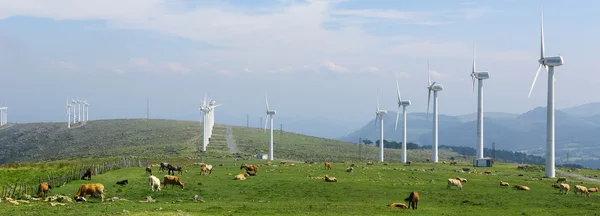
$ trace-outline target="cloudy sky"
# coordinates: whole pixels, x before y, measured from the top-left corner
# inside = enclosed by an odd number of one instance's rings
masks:
[[[357,128],[374,117],[376,96],[379,89],[382,109],[396,110],[395,80],[399,81],[404,99],[412,100],[411,112],[425,112],[427,102],[427,61],[430,61],[433,79],[446,87],[440,94],[440,113],[454,115],[476,112],[476,102],[470,83],[473,41],[477,41],[478,69],[491,71],[491,78],[485,82],[485,111],[521,113],[546,104],[546,73],[541,73],[531,98],[526,97],[536,69],[540,46],[540,6],[544,6],[547,55],[562,54],[566,65],[557,68],[556,107],[560,109],[600,100],[600,94],[591,94],[600,81],[592,58],[599,47],[597,40],[600,18],[596,13],[600,2],[536,1],[497,0],[493,1],[441,0],[424,1],[378,0],[255,0],[251,1],[215,0],[173,0],[169,1],[149,0],[1,0],[0,8],[0,103],[9,107],[9,121],[15,122],[64,121],[66,97],[75,97],[88,100],[91,104],[90,119],[146,117],[146,99],[150,98],[152,118],[199,118],[198,107],[201,96],[207,93],[223,105],[217,112],[217,123],[245,124],[247,113],[257,125],[260,116],[264,116],[264,96],[268,93],[270,105],[282,119],[320,119],[324,122],[332,121],[349,128]]]

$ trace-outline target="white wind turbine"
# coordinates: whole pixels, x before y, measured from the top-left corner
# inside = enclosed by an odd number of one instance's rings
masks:
[[[270,119],[270,135],[269,160],[274,160],[273,149],[273,117],[276,113],[276,111],[274,110],[270,110],[269,108],[267,95],[265,93],[266,104],[265,131],[266,132],[267,123]]]
[[[0,107],[0,126],[6,125],[7,123],[7,115],[8,107]]]
[[[563,65],[564,61],[562,56],[545,57],[544,37],[543,22],[543,9],[541,9],[541,46],[540,59],[538,60],[539,64],[536,74],[529,93],[529,98],[531,95],[531,93],[536,81],[542,66],[547,70],[548,74],[547,106],[547,136],[546,140],[547,142],[546,165],[545,176],[549,178],[554,178],[555,176],[555,130],[555,123],[554,94],[554,67]]]
[[[477,132],[476,158],[480,159],[484,157],[484,150],[483,127],[484,116],[483,107],[483,79],[490,79],[490,73],[487,71],[476,71],[476,63],[475,58],[476,60],[475,49],[475,44],[474,42],[473,55],[473,66],[471,74],[472,82],[472,88],[474,92],[475,80],[476,78],[478,81],[478,95],[477,118]]]
[[[84,116],[85,116],[84,120],[87,122],[89,119],[89,104],[86,99],[84,102],[85,107],[85,111]]]
[[[411,105],[411,101],[409,100],[402,100],[398,83],[398,81],[396,81],[397,86],[398,102],[398,109],[395,127],[395,131],[397,128],[400,112],[400,107],[402,107],[403,122],[402,135],[403,133],[402,148],[402,163],[406,163],[407,161],[407,148],[406,150],[407,144],[407,118],[406,107]]]
[[[67,98],[66,110],[67,108],[68,124],[68,128],[70,128],[71,122],[71,111],[72,105],[70,104],[68,99]]]
[[[381,110],[379,104],[379,94],[377,94],[377,98],[376,117],[375,125],[377,125],[377,120],[381,121],[380,122],[380,143],[379,141],[380,149],[380,162],[384,162],[384,127],[383,116],[386,115],[387,115],[387,110]]]
[[[73,99],[71,99],[71,101],[73,112],[73,123],[75,124],[77,121],[77,117],[76,119],[77,113],[77,100]]]
[[[82,108],[81,110],[82,104],[82,100],[77,100],[78,108],[78,122],[81,122],[82,121],[81,116],[82,118]]]
[[[201,113],[203,125],[203,140],[202,151],[205,152],[206,152],[206,148],[209,142],[208,135],[208,124],[207,126],[209,115],[209,108],[207,104],[206,103],[206,94],[201,103],[200,111]]]
[[[428,96],[427,115],[428,117],[429,105],[432,91],[434,92],[433,103],[433,131],[432,154],[432,162],[438,162],[438,99],[437,92],[442,91],[444,87],[440,84],[436,84],[436,82],[431,82],[430,72],[429,65],[429,61],[427,62],[428,70]]]
[[[215,108],[220,106],[224,104],[216,104],[216,101],[212,99],[211,99],[208,106],[209,110],[209,130],[208,137],[211,138],[212,136],[212,132],[214,127],[215,121],[214,122],[215,116],[214,117],[215,109]]]

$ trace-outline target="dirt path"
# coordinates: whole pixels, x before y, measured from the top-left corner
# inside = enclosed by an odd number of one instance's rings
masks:
[[[232,131],[232,130],[231,126],[227,125],[226,128],[227,129],[225,137],[226,139],[226,141],[231,153],[235,153],[237,152],[235,142],[233,138]]]
[[[586,177],[580,175],[567,172],[559,170],[556,170],[556,173],[562,175],[562,176],[566,176],[570,177],[584,181],[593,182],[599,184],[600,184],[600,180]]]

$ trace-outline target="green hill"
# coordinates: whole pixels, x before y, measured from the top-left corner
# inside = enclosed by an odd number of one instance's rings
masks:
[[[117,120],[108,120],[90,121],[82,125],[76,125],[67,130],[65,123],[38,123],[18,124],[0,129],[0,164],[65,159],[100,158],[128,156],[134,156],[154,158],[173,158],[177,157],[196,158],[200,156],[223,157],[238,157],[251,158],[258,154],[268,153],[269,134],[258,128],[232,127],[232,137],[237,149],[237,153],[231,154],[225,137],[227,130],[225,125],[215,125],[212,139],[204,156],[199,151],[202,140],[201,123],[192,121],[141,119],[121,119]],[[326,160],[333,161],[339,161],[358,160],[360,151],[362,160],[377,160],[379,150],[371,146],[358,145],[346,142],[302,135],[293,133],[274,131],[274,152],[276,159],[320,161]],[[423,161],[430,156],[431,151],[416,150],[409,153],[409,160]],[[396,149],[385,149],[386,161],[400,161],[400,151]],[[448,151],[440,151],[440,160],[458,156],[458,154]]]

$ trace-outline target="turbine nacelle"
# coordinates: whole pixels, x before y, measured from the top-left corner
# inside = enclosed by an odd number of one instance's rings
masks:
[[[387,110],[378,110],[377,112],[376,110],[376,115],[380,116],[387,115],[388,114]]]
[[[436,91],[442,91],[443,89],[443,85],[441,84],[436,84],[434,83],[433,85],[429,87],[430,90],[438,92]]]
[[[397,104],[400,106],[411,106],[411,101],[409,100],[404,100],[402,101],[401,101]]]
[[[275,115],[276,113],[276,111],[274,110],[270,110],[265,113],[268,115]]]
[[[562,57],[563,56],[555,56],[553,57],[549,57],[543,58],[537,61],[540,63],[540,64],[550,66],[559,66],[563,65],[564,61]]]
[[[490,73],[486,71],[483,71],[479,72],[475,72],[474,75],[475,78],[481,80],[485,79],[489,79],[490,77]]]

